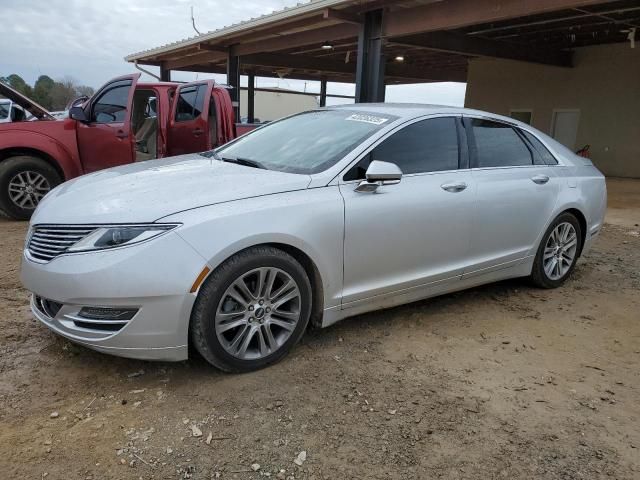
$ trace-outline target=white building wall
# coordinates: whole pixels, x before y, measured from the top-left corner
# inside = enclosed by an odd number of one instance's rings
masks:
[[[255,91],[255,117],[261,121],[273,121],[285,116],[316,108],[318,107],[318,102],[315,96],[291,93],[286,91],[276,92]],[[241,92],[240,105],[242,118],[247,116],[247,104],[248,92],[244,88]]]

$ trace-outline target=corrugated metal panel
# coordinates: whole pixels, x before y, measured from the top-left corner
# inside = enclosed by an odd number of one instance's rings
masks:
[[[249,20],[218,29],[201,35],[185,39],[162,46],[132,54],[125,57],[125,61],[132,62],[150,57],[167,53],[174,50],[198,44],[205,41],[219,40],[237,33],[254,29],[294,17],[313,13],[321,11],[326,8],[362,3],[362,0],[311,0],[306,3],[301,3],[292,7],[285,7],[284,9]]]

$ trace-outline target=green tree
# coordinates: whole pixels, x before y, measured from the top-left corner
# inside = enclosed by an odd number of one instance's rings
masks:
[[[33,92],[33,100],[34,100],[48,110],[52,110],[52,104],[51,93],[53,89],[55,83],[53,79],[46,75],[41,75],[37,80],[34,85]]]
[[[82,96],[92,96],[95,90],[89,86],[79,84],[74,78],[67,76],[55,81],[47,75],[40,75],[32,88],[24,79],[16,74],[12,74],[6,77],[0,77],[0,81],[8,84],[17,91],[30,98],[41,105],[46,109],[51,111],[62,110],[73,100]]]
[[[33,90],[31,86],[27,84],[23,78],[16,74],[12,74],[1,79],[9,84],[13,88],[27,97],[31,97],[33,93]]]
[[[91,97],[95,92],[95,91],[92,87],[85,85],[80,85],[76,87],[76,92],[78,97],[80,96],[84,96]]]
[[[51,109],[55,111],[60,110],[64,110],[69,102],[76,98],[76,81],[70,77],[65,77],[55,82],[51,92],[51,98],[52,102]]]

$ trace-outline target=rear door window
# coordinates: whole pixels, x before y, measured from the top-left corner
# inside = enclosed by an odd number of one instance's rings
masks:
[[[0,103],[0,120],[8,119],[10,110],[11,104],[7,102],[8,103]]]
[[[207,85],[205,84],[187,87],[180,90],[177,103],[175,119],[177,122],[194,120],[202,114],[207,87]]]
[[[525,166],[533,164],[533,157],[529,148],[513,127],[509,125],[484,119],[470,119],[471,129],[475,140],[476,166],[480,168],[496,167]]]

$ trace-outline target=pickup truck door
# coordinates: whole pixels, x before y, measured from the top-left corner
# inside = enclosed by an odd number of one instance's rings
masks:
[[[215,139],[215,106],[212,99],[213,80],[182,84],[176,90],[171,110],[168,132],[168,146],[167,150],[169,156],[205,151],[213,148],[212,139]]]
[[[133,96],[140,74],[133,74],[116,78],[105,84],[90,100],[84,109],[88,122],[77,122],[77,134],[78,148],[84,172],[87,173],[115,166],[131,163],[134,159],[134,139],[131,130],[131,116]]]

